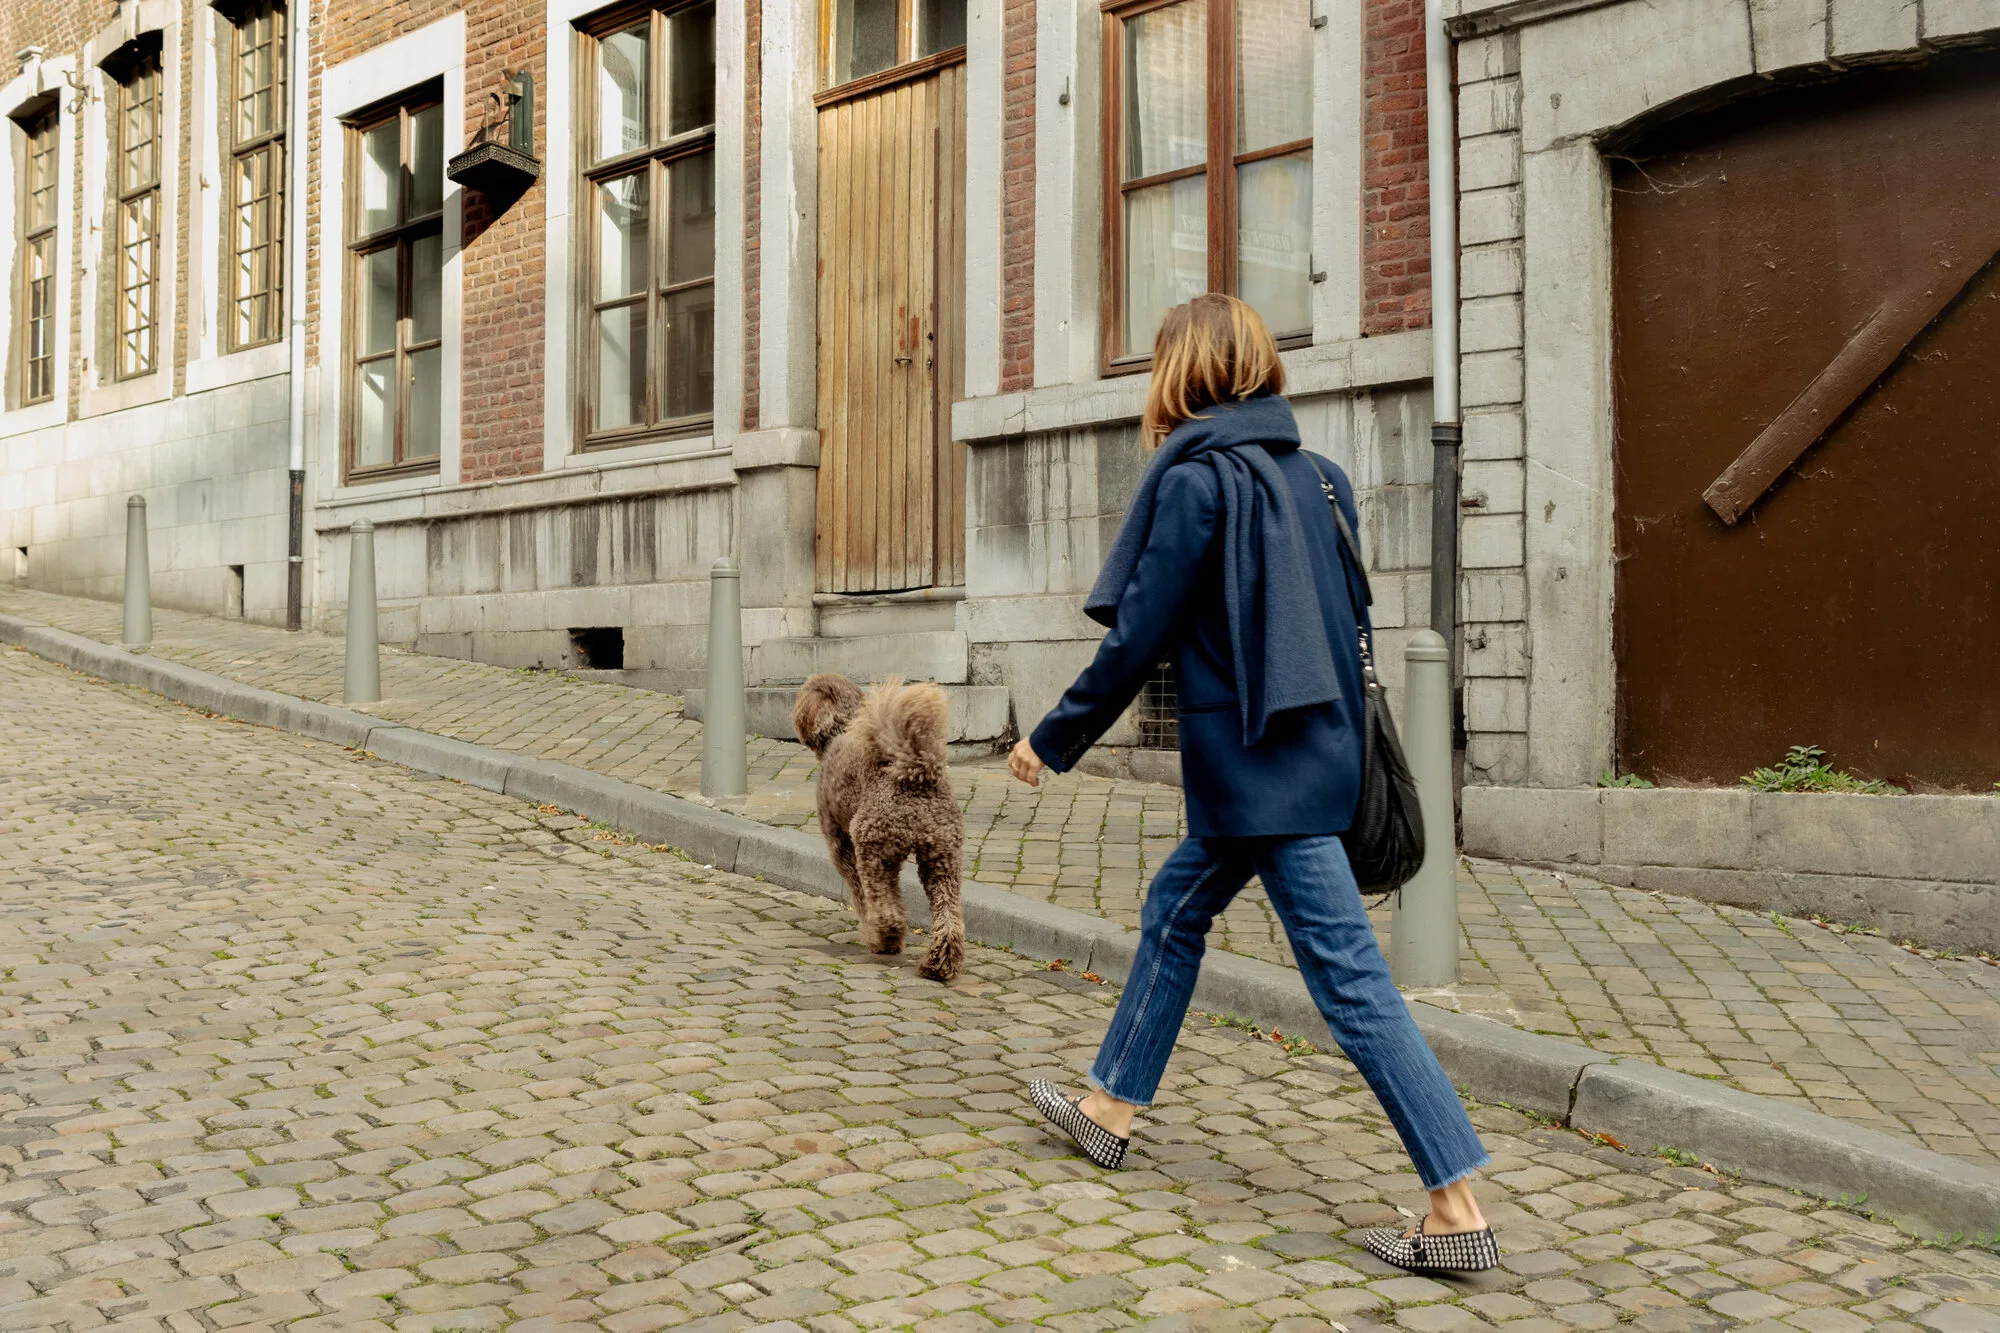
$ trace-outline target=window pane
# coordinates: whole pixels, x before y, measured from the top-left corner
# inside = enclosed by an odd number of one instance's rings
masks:
[[[356,465],[363,467],[384,465],[392,461],[395,400],[392,383],[395,359],[389,357],[363,364],[358,368],[359,408],[357,415]]]
[[[363,356],[394,350],[396,343],[396,326],[398,315],[397,248],[392,245],[360,257],[357,290],[358,309],[357,314],[358,354]]]
[[[1262,314],[1273,334],[1301,333],[1310,330],[1310,268],[1312,189],[1310,151],[1244,165],[1238,172],[1238,295]]]
[[[671,210],[669,219],[667,283],[674,284],[711,276],[714,268],[714,155],[712,151],[696,154],[671,164],[670,173]]]
[[[916,56],[922,57],[966,45],[966,0],[920,0]]]
[[[830,83],[839,84],[887,69],[897,62],[897,39],[898,0],[836,0]]]
[[[236,256],[233,291],[236,304],[235,344],[240,346],[268,339],[277,333],[274,295],[277,263],[276,228],[277,197],[274,192],[277,168],[277,149],[272,144],[235,160],[235,233],[233,244]]]
[[[1192,177],[1131,192],[1126,197],[1124,354],[1142,354],[1151,351],[1153,339],[1166,310],[1207,290],[1206,189],[1202,177]]]
[[[650,21],[624,31],[609,35],[599,40],[598,111],[598,159],[609,158],[641,147],[648,143],[647,90],[649,65]]]
[[[27,229],[31,232],[55,225],[56,159],[57,119],[51,111],[34,131],[29,142],[29,155]]]
[[[596,317],[598,383],[594,427],[600,431],[640,424],[644,418],[647,344],[645,303],[601,311]]]
[[[26,396],[31,401],[53,396],[53,261],[54,235],[45,235],[31,242],[27,257],[27,333],[25,355],[27,373]]]
[[[713,393],[714,298],[712,284],[668,295],[664,304],[666,355],[663,415],[670,419],[704,414],[712,411]]]
[[[412,114],[412,196],[409,217],[417,217],[438,211],[442,206],[444,182],[443,139],[443,107],[435,105]]]
[[[125,191],[140,188],[158,178],[157,148],[158,72],[149,68],[134,74],[123,90],[123,114],[121,126],[122,175],[120,184]]]
[[[154,367],[153,304],[156,267],[155,238],[157,193],[149,191],[125,203],[121,208],[120,243],[119,375],[126,376],[150,372]]]
[[[1248,152],[1311,137],[1312,81],[1310,0],[1236,0],[1237,76],[1237,152]]]
[[[437,458],[440,451],[441,408],[440,402],[441,366],[441,348],[412,353],[408,358],[410,380],[407,419],[405,425],[405,459]]]
[[[442,254],[441,235],[433,234],[417,238],[411,242],[410,312],[411,316],[411,345],[432,341],[441,337],[441,272]]]
[[[1206,161],[1206,6],[1189,0],[1124,21],[1126,180],[1134,180]]]
[[[363,132],[361,145],[360,220],[357,235],[366,235],[395,224],[400,218],[402,184],[401,163],[400,124],[395,117]]]
[[[279,119],[280,62],[282,51],[282,38],[277,12],[269,7],[248,17],[238,26],[236,38],[238,54],[236,74],[237,119],[236,133],[239,140],[252,138],[269,133],[277,127]]]
[[[669,135],[676,135],[715,123],[715,7],[711,2],[676,14],[668,18],[669,84]]]
[[[648,186],[644,171],[599,185],[597,300],[610,300],[643,291],[650,277],[647,238]]]

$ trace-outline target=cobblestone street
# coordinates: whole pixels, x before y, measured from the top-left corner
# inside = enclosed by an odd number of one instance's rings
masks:
[[[1578,875],[1474,861],[1461,869],[1462,984],[1415,998],[1713,1078],[1916,1139],[1936,1151],[2000,1162],[2000,969],[1981,962],[1920,956],[1889,940],[1715,907],[1688,898],[1609,887]],[[684,796],[697,791],[701,731],[672,696],[555,672],[529,671],[393,651],[382,656],[385,701],[367,710],[384,719],[503,750],[551,758]],[[1012,781],[997,760],[953,769],[967,812],[970,865],[980,881],[1136,927],[1145,884],[1184,829],[1180,793],[1171,787],[1069,774],[1030,790]],[[233,679],[315,700],[339,702],[341,654],[338,638],[161,610],[153,652]],[[789,828],[810,826],[814,764],[802,746],[754,739],[747,815]],[[115,644],[118,606],[0,587],[0,609]],[[1290,955],[1262,892],[1253,885],[1216,921],[1213,946],[1283,964]]]
[[[2000,1258],[1975,1248],[1923,1247],[1853,1212],[1587,1141],[1496,1107],[1473,1108],[1496,1160],[1480,1187],[1506,1256],[1504,1269],[1464,1282],[1396,1275],[1351,1246],[1355,1228],[1400,1220],[1422,1197],[1377,1107],[1345,1064],[1194,1019],[1126,1171],[1105,1175],[1043,1131],[1020,1098],[1030,1075],[1072,1077],[1108,1018],[1110,988],[979,947],[949,989],[859,952],[838,906],[692,865],[559,814],[294,737],[216,719],[7,650],[0,664],[0,1329],[553,1329],[962,1333],[1026,1325],[1082,1333],[1162,1319],[1162,1329],[1698,1329],[1743,1326],[1817,1333],[2000,1330]]]

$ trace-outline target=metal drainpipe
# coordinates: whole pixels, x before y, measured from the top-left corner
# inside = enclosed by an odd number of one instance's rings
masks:
[[[306,211],[309,128],[307,41],[309,0],[291,0],[288,41],[290,106],[287,118],[286,298],[289,310],[289,383],[288,450],[289,506],[286,629],[297,632],[302,626],[303,602],[306,391]]]
[[[1463,749],[1463,709],[1460,700],[1460,655],[1457,628],[1458,552],[1460,496],[1459,458],[1462,435],[1460,400],[1458,251],[1455,123],[1454,50],[1445,26],[1442,0],[1425,0],[1429,208],[1433,351],[1433,497],[1431,571],[1431,626],[1446,642],[1451,670],[1454,749]]]

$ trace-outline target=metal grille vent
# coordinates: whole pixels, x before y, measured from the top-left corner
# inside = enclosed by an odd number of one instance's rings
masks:
[[[1177,694],[1171,664],[1160,663],[1142,687],[1137,703],[1138,749],[1173,751],[1178,749]]]

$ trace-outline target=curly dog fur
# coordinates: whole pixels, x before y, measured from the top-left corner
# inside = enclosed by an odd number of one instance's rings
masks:
[[[964,825],[947,773],[948,700],[937,684],[885,682],[864,694],[852,681],[834,673],[810,677],[798,692],[793,718],[796,734],[821,760],[816,792],[819,823],[861,925],[862,941],[873,953],[899,953],[907,923],[900,884],[901,863],[914,856],[931,908],[930,945],[917,971],[924,977],[948,982],[960,969],[965,948],[960,888]]]

